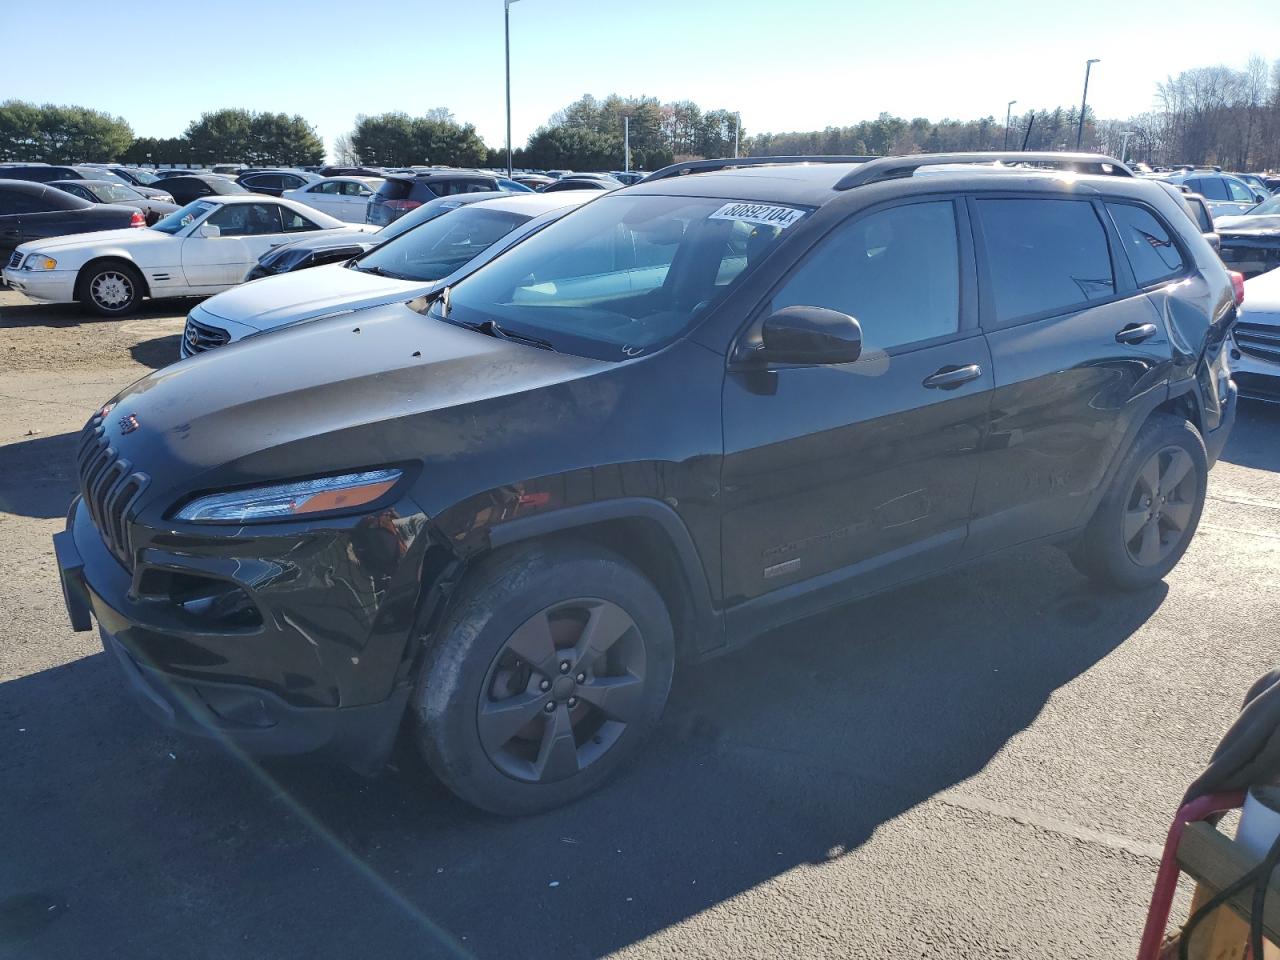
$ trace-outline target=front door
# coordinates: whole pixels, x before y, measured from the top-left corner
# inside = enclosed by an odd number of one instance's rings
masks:
[[[836,228],[806,256],[777,290],[765,313],[793,305],[821,306],[854,316],[863,328],[863,355],[855,363],[729,373],[725,380],[722,548],[724,596],[752,624],[805,612],[781,601],[792,599],[814,609],[938,569],[960,555],[966,533],[988,413],[991,372],[985,341],[978,327],[966,210],[951,199],[929,199],[866,212]]]
[[[1167,330],[1133,276],[1138,273],[1147,287],[1186,273],[1181,253],[1168,229],[1146,207],[1077,200],[1009,196],[971,201],[984,271],[983,324],[987,331],[995,377],[991,429],[984,454],[968,551],[973,555],[1067,531],[1086,521],[1088,509],[1134,417],[1150,406],[1150,391],[1159,391],[1169,374],[1170,350]]]
[[[225,203],[203,222],[217,228],[218,236],[202,236],[200,226],[191,237],[182,240],[182,266],[189,286],[202,292],[211,292],[241,283],[252,266],[263,253],[289,239],[278,202]],[[300,221],[304,219],[290,211],[284,211],[291,219]]]

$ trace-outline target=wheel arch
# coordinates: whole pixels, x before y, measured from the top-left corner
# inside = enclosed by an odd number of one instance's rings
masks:
[[[142,290],[142,296],[150,296],[149,286],[144,271],[138,263],[128,256],[121,252],[113,252],[95,256],[78,269],[72,295],[78,300],[85,299],[84,285],[91,268],[113,263],[126,266],[133,270],[141,280]]]
[[[694,658],[723,646],[723,621],[714,609],[704,567],[690,533],[679,515],[667,504],[646,498],[618,498],[511,520],[494,527],[489,534],[490,548],[475,559],[501,549],[548,538],[569,538],[608,549],[634,564],[656,587],[666,603],[675,629],[678,654],[683,658]]]

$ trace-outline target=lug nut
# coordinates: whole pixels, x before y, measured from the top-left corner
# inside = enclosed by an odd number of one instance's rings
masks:
[[[585,673],[581,672],[575,676],[575,682],[580,684],[585,682]]]
[[[569,671],[571,666],[568,661],[562,661],[559,666],[559,669],[562,674],[567,674]]]
[[[543,679],[539,685],[540,690],[544,692],[549,691],[552,685],[548,679]]]
[[[567,701],[567,706],[571,709],[577,706],[578,698],[570,696]]]
[[[554,712],[556,706],[553,701],[548,701],[544,707],[544,711],[548,713]]]

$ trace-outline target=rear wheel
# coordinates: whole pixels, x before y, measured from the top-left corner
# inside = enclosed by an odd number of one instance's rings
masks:
[[[500,814],[523,815],[561,805],[592,791],[628,761],[659,720],[669,692],[674,664],[674,646],[669,616],[659,593],[642,574],[620,557],[583,545],[558,544],[520,549],[488,562],[475,572],[427,654],[415,694],[418,742],[430,767],[451,790],[475,806]]]
[[[143,297],[143,280],[137,270],[127,264],[110,262],[88,267],[81,279],[81,301],[89,310],[102,316],[115,317],[126,315],[136,310]]]
[[[1208,465],[1202,437],[1189,422],[1167,415],[1157,415],[1143,426],[1081,540],[1070,556],[1080,572],[1103,584],[1125,590],[1141,589],[1165,577],[1185,552],[1199,522],[1206,493]]]

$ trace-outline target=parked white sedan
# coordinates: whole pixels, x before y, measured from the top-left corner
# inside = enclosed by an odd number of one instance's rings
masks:
[[[332,216],[287,199],[235,194],[210,196],[193,201],[146,229],[129,228],[52,238],[19,245],[2,273],[7,284],[34,300],[61,303],[80,302],[88,311],[115,318],[135,311],[143,298],[207,296],[240,284],[260,256],[273,247],[312,231],[364,233],[376,228],[346,224]]]
[[[314,208],[346,222],[365,224],[369,199],[383,182],[383,178],[345,176],[327,178],[307,184],[302,187],[284,191],[282,197]]]

